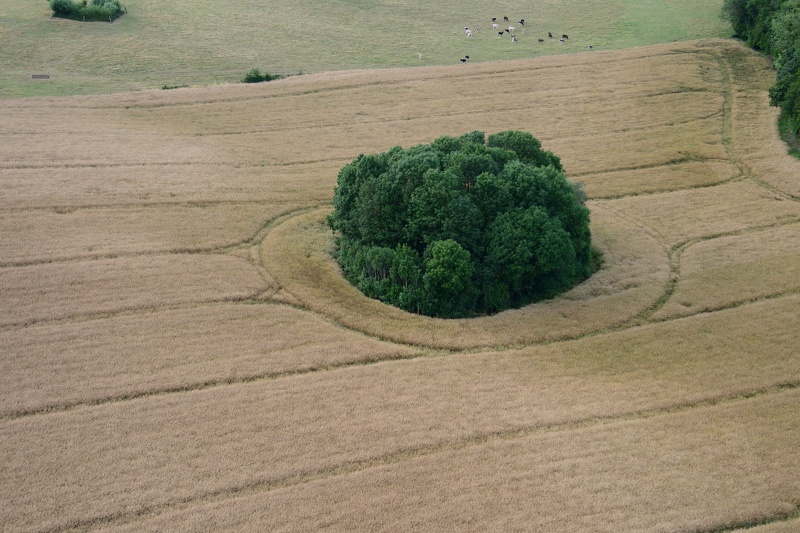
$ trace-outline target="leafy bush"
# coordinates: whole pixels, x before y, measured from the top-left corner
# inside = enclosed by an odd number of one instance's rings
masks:
[[[347,279],[367,295],[412,312],[443,317],[457,317],[496,312],[553,296],[590,276],[594,264],[589,227],[589,214],[582,189],[566,181],[559,158],[544,149],[530,133],[508,131],[485,137],[482,132],[473,132],[457,138],[445,137],[405,150],[397,146],[385,153],[361,156],[340,170],[333,201],[334,209],[327,222],[337,233],[337,257]]]
[[[125,8],[120,4],[119,0],[93,0],[90,2],[83,0],[78,4],[72,0],[49,0],[49,4],[54,16],[67,19],[94,21],[110,21],[116,19],[125,12]]]
[[[245,83],[255,83],[266,82],[275,80],[283,78],[279,75],[272,75],[266,72],[262,74],[256,67],[246,74],[242,81]]]
[[[50,0],[50,8],[52,9],[54,16],[64,18],[74,18],[79,17],[80,6],[71,0]]]

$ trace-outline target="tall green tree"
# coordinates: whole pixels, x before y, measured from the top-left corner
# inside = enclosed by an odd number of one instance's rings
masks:
[[[425,256],[425,272],[423,276],[423,283],[425,290],[425,298],[423,305],[428,314],[446,318],[462,316],[469,308],[469,304],[472,297],[472,281],[473,267],[470,254],[454,240],[450,239],[442,241],[435,241],[427,248]]]
[[[338,177],[336,189],[333,199],[334,213],[328,220],[329,225],[334,229],[342,232],[346,237],[361,239],[357,221],[358,213],[356,206],[361,187],[367,181],[374,179],[388,169],[388,158],[386,154],[368,155],[361,154],[358,158],[341,169]]]
[[[488,228],[487,239],[486,267],[492,274],[493,280],[506,286],[510,304],[519,305],[546,296],[572,278],[575,272],[575,251],[568,233],[561,226],[557,220],[549,216],[545,210],[537,206],[533,206],[526,209],[516,208],[500,215]]]
[[[356,198],[356,204],[354,208],[354,220],[357,226],[357,232],[363,242],[392,247],[403,237],[405,231],[404,222],[407,216],[407,205],[404,200],[402,184],[395,173],[386,172],[364,181]]]
[[[541,143],[529,133],[515,130],[500,132],[489,136],[487,145],[490,147],[505,148],[516,153],[520,161],[539,167],[551,166],[558,170],[563,170],[560,159],[551,152],[547,151],[541,149]]]

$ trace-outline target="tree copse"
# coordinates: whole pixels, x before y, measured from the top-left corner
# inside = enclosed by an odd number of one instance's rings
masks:
[[[485,137],[481,131],[457,137],[441,137],[429,144],[406,149],[396,147],[382,154],[363,155],[341,169],[333,200],[334,210],[327,222],[337,234],[337,257],[347,279],[367,295],[412,312],[450,318],[497,312],[555,295],[590,275],[592,257],[589,212],[578,189],[566,180],[559,158],[541,148],[540,142],[527,132],[508,131]]]
[[[49,0],[50,7],[55,17],[87,21],[111,21],[122,15],[126,10],[119,0],[96,0],[75,2],[72,0]]]

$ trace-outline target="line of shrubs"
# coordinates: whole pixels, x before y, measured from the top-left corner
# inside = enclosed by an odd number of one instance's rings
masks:
[[[89,21],[111,21],[117,18],[126,12],[124,6],[117,0],[81,0],[77,3],[72,0],[49,0],[49,5],[53,12],[53,16],[67,19]]]
[[[266,72],[261,73],[258,68],[254,68],[248,72],[245,76],[242,81],[245,83],[254,83],[267,82],[284,78],[280,75],[273,75]]]
[[[737,37],[741,38],[750,46],[770,55],[777,71],[776,84],[769,90],[771,105],[780,107],[782,111],[781,121],[793,136],[800,135],[800,0],[724,0],[723,13],[731,22]]]

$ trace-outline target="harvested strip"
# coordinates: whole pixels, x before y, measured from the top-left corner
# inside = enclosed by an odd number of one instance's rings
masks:
[[[786,199],[763,188],[748,180],[730,183],[704,189],[678,191],[641,197],[632,197],[609,201],[609,207],[634,217],[660,233],[671,244],[675,245],[689,240],[708,238],[724,234],[800,220],[800,204]]]
[[[44,324],[0,333],[0,391],[0,417],[62,409],[70,406],[183,389],[221,385],[289,373],[409,356],[419,352],[400,346],[387,344],[331,325],[313,314],[284,306],[222,304],[106,318],[71,324]]]
[[[0,169],[22,166],[50,166],[55,159],[62,166],[106,166],[110,164],[132,164],[225,163],[231,165],[235,162],[214,148],[212,143],[205,143],[201,139],[185,138],[149,132],[137,132],[124,129],[105,127],[100,131],[78,135],[72,132],[49,134],[45,143],[41,135],[30,133],[18,133],[5,136],[0,144]],[[108,117],[89,117],[85,119],[93,124],[102,121],[108,121]]]
[[[231,300],[248,298],[266,290],[267,284],[256,269],[244,260],[224,255],[184,255],[176,254],[47,264],[0,269],[0,325],[17,325],[84,315],[99,314],[133,309],[175,305],[216,300]]]
[[[413,454],[398,463],[389,462],[346,475],[328,477],[265,492],[172,511],[152,519],[145,517],[113,531],[228,530],[256,529],[267,531],[376,530],[426,530],[615,532],[622,531],[726,531],[729,524],[759,523],[794,512],[800,487],[796,457],[800,450],[795,430],[800,391],[794,390],[749,400],[655,417],[507,439],[499,438],[464,448],[458,446],[415,458]],[[762,533],[794,530],[780,524],[753,530]]]
[[[624,169],[659,166],[675,162],[711,159],[726,160],[728,156],[725,150],[720,133],[723,119],[720,115],[705,119],[671,125],[663,125],[641,130],[613,132],[601,136],[601,142],[597,142],[598,135],[591,132],[570,132],[547,143],[546,148],[557,154],[564,154],[564,164],[569,173],[583,174]]]
[[[615,171],[596,174],[589,174],[573,178],[584,184],[586,192],[590,198],[616,197],[631,195],[640,195],[684,189],[688,189],[713,185],[729,180],[739,175],[740,170],[731,163],[718,161],[690,162],[631,170]]]
[[[163,165],[156,164],[85,167],[64,167],[0,169],[0,185],[4,193],[0,201],[0,206],[10,210],[26,208],[75,208],[86,206],[174,204],[187,202],[215,204],[237,202],[267,202],[279,205],[305,205],[329,202],[332,188],[339,170],[347,161],[330,162],[312,162],[294,166],[264,167],[244,166],[238,168],[209,164]],[[329,186],[323,191],[325,179]]]
[[[713,56],[688,56],[677,62],[669,53],[654,57],[629,57],[610,62],[597,60],[589,62],[569,61],[571,69],[563,65],[543,67],[541,61],[515,61],[478,65],[467,75],[450,75],[447,68],[438,69],[439,76],[431,76],[424,68],[383,74],[379,83],[354,85],[343,80],[329,91],[299,91],[303,80],[295,78],[250,92],[250,98],[223,98],[195,101],[189,94],[172,106],[166,97],[162,106],[140,109],[124,115],[124,120],[140,125],[163,124],[166,130],[181,134],[204,135],[239,135],[256,132],[303,130],[310,131],[349,124],[372,129],[382,124],[414,118],[490,114],[500,121],[507,119],[536,123],[547,132],[581,129],[599,132],[647,127],[674,122],[676,116],[697,118],[719,112],[721,105],[719,64]],[[490,84],[505,76],[503,85],[493,89],[491,99],[468,89],[477,84]],[[322,105],[329,111],[322,116],[301,111],[314,109]],[[243,122],[242,118],[262,111],[258,121]],[[413,115],[407,107],[396,104],[410,99],[414,101]],[[212,87],[194,93],[199,98],[212,93]],[[348,72],[353,81],[363,76],[363,72]],[[313,75],[321,88],[325,74]],[[236,96],[238,88],[229,88],[225,95]],[[569,83],[577,78],[582,81],[580,88]],[[274,106],[277,98],[284,105]]]
[[[687,248],[681,255],[680,277],[672,297],[652,318],[661,319],[691,314],[759,298],[800,291],[800,229],[796,223],[767,230],[724,237],[697,243]]]
[[[121,254],[209,250],[242,242],[256,234],[265,221],[292,210],[279,204],[268,205],[250,204],[239,205],[220,204],[209,206],[166,206],[143,208],[119,208],[85,209],[73,211],[16,211],[0,215],[0,265],[24,264],[81,257],[98,257]]]
[[[498,130],[490,124],[494,116],[487,113],[482,117],[469,114],[456,121],[450,116],[414,116],[414,120],[406,120],[390,124],[391,138],[386,137],[387,124],[383,122],[371,124],[348,124],[325,128],[270,132],[257,132],[247,135],[248,142],[244,143],[236,136],[232,138],[216,138],[217,142],[238,158],[252,164],[298,164],[309,160],[344,159],[358,153],[369,153],[386,150],[395,145],[410,146],[429,141],[431,131],[449,134],[479,127],[490,134]],[[564,164],[569,172],[581,173],[614,170],[645,165],[653,166],[694,158],[722,159],[727,157],[720,134],[723,119],[719,116],[682,124],[656,126],[643,130],[609,132],[599,143],[595,132],[577,131],[548,140],[543,146],[557,154],[564,154]],[[534,124],[518,121],[514,127],[529,130],[546,139],[548,132]],[[609,150],[609,146],[619,146],[618,150]]]
[[[779,190],[800,199],[800,182],[797,178],[800,173],[800,161],[788,154],[786,144],[780,139],[779,132],[776,126],[780,110],[769,105],[768,89],[775,83],[775,70],[758,58],[740,49],[731,49],[726,56],[731,62],[729,73],[737,90],[734,94],[734,104],[732,110],[733,123],[747,124],[747,127],[733,127],[730,133],[733,150],[758,178]]]
[[[354,465],[391,462],[412,457],[416,449],[426,453],[483,442],[495,435],[513,436],[572,427],[598,420],[644,416],[721,399],[739,403],[742,396],[765,394],[800,384],[800,360],[793,355],[800,338],[800,317],[796,312],[800,295],[736,309],[569,342],[511,352],[459,355],[371,365],[136,400],[0,422],[0,501],[0,521],[12,529],[57,528],[146,512],[181,502],[198,501],[260,485],[279,484]],[[608,469],[607,475],[629,480],[631,493],[648,489],[653,473],[631,473],[597,453],[590,458],[593,465],[562,469],[562,480],[595,487],[591,468]],[[767,478],[784,473],[799,480],[793,447],[796,443],[796,404],[786,429],[792,442],[776,441],[770,445],[782,450],[789,467],[779,471],[780,461],[762,471]],[[658,439],[646,438],[634,451],[661,456]],[[705,443],[725,455],[731,440],[722,435]],[[452,463],[458,474],[485,486],[493,477],[476,472],[474,478]],[[670,506],[662,497],[653,506],[682,515],[683,499]],[[665,432],[664,439],[682,440],[692,425]],[[662,476],[683,475],[679,456],[672,470],[663,465]],[[610,450],[632,445],[624,435],[607,443]],[[517,475],[537,477],[539,468],[521,465]],[[720,432],[734,429],[725,418],[719,418]],[[572,438],[568,430],[564,442],[552,444],[559,449]],[[652,433],[653,425],[644,426],[642,436]],[[546,461],[554,469],[568,464]],[[768,439],[777,435],[759,430]]]

